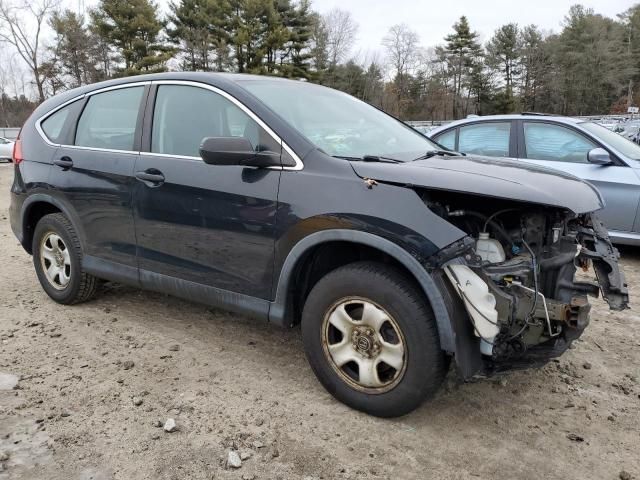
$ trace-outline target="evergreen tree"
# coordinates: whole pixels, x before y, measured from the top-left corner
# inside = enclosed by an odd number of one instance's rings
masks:
[[[453,81],[453,114],[454,118],[459,118],[462,113],[460,97],[462,96],[464,86],[468,81],[474,59],[481,55],[482,49],[478,41],[478,33],[471,31],[467,18],[463,15],[459,21],[454,24],[453,28],[454,32],[445,37],[446,45],[441,50],[445,57],[449,67]]]
[[[522,80],[522,102],[524,111],[536,111],[539,104],[539,99],[543,92],[545,77],[547,75],[549,62],[548,47],[544,41],[543,37],[536,25],[529,25],[523,29],[522,34],[521,54]]]
[[[519,29],[516,24],[513,23],[504,25],[497,30],[486,46],[487,54],[487,64],[502,74],[504,82],[504,90],[501,113],[511,113],[515,110],[514,83],[520,78],[521,68],[522,42]]]
[[[177,45],[183,56],[185,70],[198,71],[223,70],[228,62],[228,46],[229,36],[226,32],[230,21],[231,5],[225,0],[180,0],[169,4],[170,12],[169,19],[170,24],[167,28],[167,34],[171,43]]]
[[[563,31],[556,37],[551,40],[554,46],[551,61],[554,67],[552,88],[560,95],[548,105],[554,112],[569,115],[583,115],[599,111],[607,111],[611,105],[611,100],[624,94],[630,66],[626,60],[623,40],[624,30],[622,26],[611,19],[594,14],[593,10],[577,5],[571,8],[565,20]]]
[[[54,45],[51,49],[53,56],[49,63],[50,67],[58,76],[62,77],[60,81],[73,87],[91,83],[101,80],[104,76],[97,67],[99,53],[97,40],[84,24],[83,18],[69,9],[62,12],[55,12],[48,22],[57,36]]]
[[[92,28],[108,46],[114,49],[124,65],[117,71],[123,75],[130,75],[157,72],[166,70],[165,64],[173,56],[173,50],[162,44],[159,39],[163,25],[157,15],[157,7],[149,0],[101,0],[97,8],[91,12]]]

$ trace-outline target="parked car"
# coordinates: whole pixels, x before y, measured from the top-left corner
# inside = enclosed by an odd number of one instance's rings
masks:
[[[429,137],[448,148],[471,154],[514,159],[523,163],[535,164],[560,170],[588,181],[597,187],[604,198],[606,207],[599,215],[605,223],[614,242],[621,244],[640,245],[640,146],[596,123],[566,117],[524,114],[488,116],[454,122],[431,132]]]
[[[0,137],[0,160],[7,161],[11,161],[12,157],[13,149],[14,142],[4,137]]]
[[[601,292],[613,310],[626,309],[629,298],[616,251],[595,214],[603,204],[597,190],[578,178],[532,165],[450,154],[401,122],[341,92],[303,82],[255,76],[200,73],[168,73],[113,80],[63,93],[44,102],[26,122],[16,146],[10,213],[12,230],[32,259],[42,288],[56,303],[71,304],[91,299],[101,278],[167,293],[245,314],[283,326],[301,325],[304,347],[313,371],[329,392],[349,406],[380,416],[397,416],[409,412],[438,390],[453,356],[464,377],[542,363],[564,351],[587,327],[589,310],[587,295]],[[573,279],[575,270],[592,264],[600,284]]]
[[[621,123],[616,132],[621,135],[625,138],[637,144],[639,143],[640,121],[636,120],[628,120],[628,121]]]

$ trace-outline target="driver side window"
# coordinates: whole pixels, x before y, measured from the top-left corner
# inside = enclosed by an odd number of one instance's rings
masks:
[[[536,160],[543,160],[574,163],[588,163],[587,155],[590,150],[599,147],[584,136],[565,127],[543,123],[533,122],[524,122],[524,133],[526,152],[524,158]]]
[[[279,152],[281,147],[248,115],[236,105],[219,94],[203,88],[181,85],[160,85],[157,92],[154,111],[151,141],[151,151],[155,153],[193,157],[199,157],[199,147],[205,137],[243,137],[249,140],[255,151],[269,150]]]

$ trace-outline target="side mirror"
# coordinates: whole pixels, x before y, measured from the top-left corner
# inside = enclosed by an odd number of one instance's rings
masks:
[[[596,148],[589,151],[587,156],[588,162],[593,164],[600,165],[609,165],[613,162],[609,154],[605,149],[601,148]]]
[[[276,166],[277,167],[281,166],[281,157],[279,153],[268,151],[255,151],[249,141],[243,137],[207,137],[202,142],[199,149],[200,155],[204,162],[210,165],[227,166],[237,166],[258,167],[263,168]]]

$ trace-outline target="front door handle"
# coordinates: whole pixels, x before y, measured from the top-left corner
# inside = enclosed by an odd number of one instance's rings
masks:
[[[63,168],[63,170],[67,170],[73,167],[73,162],[71,158],[67,156],[64,156],[59,159],[55,159],[53,162],[54,164]]]
[[[136,178],[149,186],[160,186],[165,180],[164,175],[160,171],[153,169],[147,170],[134,173]]]

